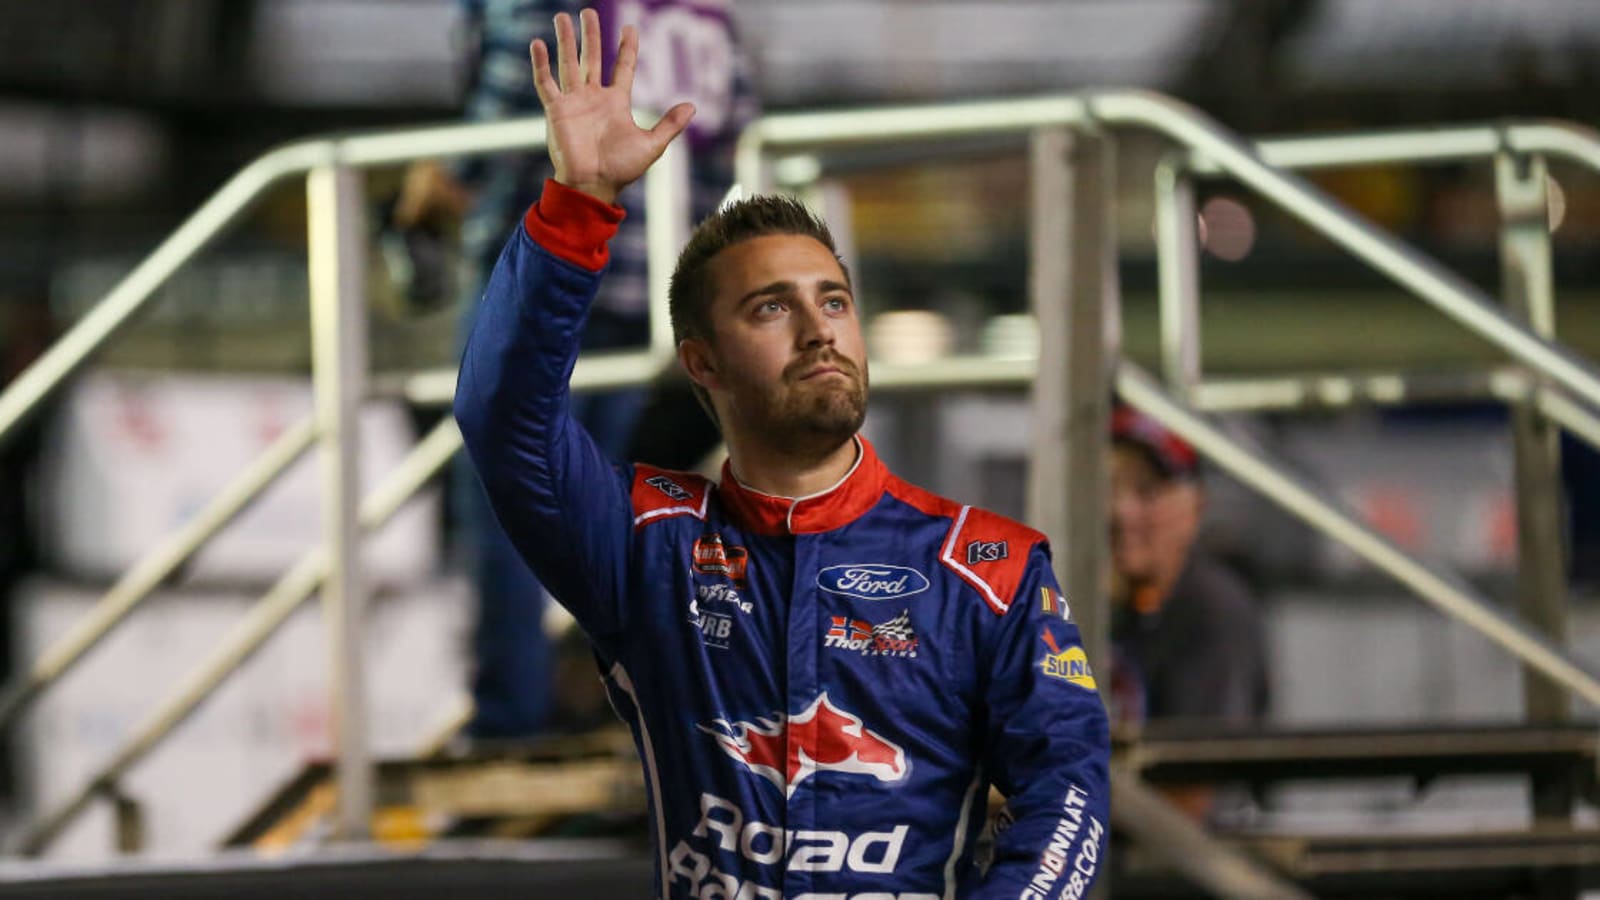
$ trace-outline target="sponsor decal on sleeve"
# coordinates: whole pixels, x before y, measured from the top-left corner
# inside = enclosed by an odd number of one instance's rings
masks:
[[[1065,620],[1070,618],[1070,609],[1064,598],[1059,592],[1048,586],[1041,586],[1040,591],[1042,600],[1041,605],[1043,612],[1048,615]]]
[[[1104,830],[1103,824],[1087,812],[1088,795],[1076,785],[1071,785],[1063,800],[1060,818],[1039,860],[1039,868],[1019,896],[1019,900],[1045,900],[1058,896],[1064,900],[1080,900],[1085,896],[1097,869]]]
[[[1048,649],[1048,653],[1039,664],[1042,673],[1047,677],[1065,681],[1085,690],[1094,691],[1098,688],[1090,669],[1086,654],[1082,647],[1072,644],[1062,649],[1049,629],[1045,627],[1040,634]]]

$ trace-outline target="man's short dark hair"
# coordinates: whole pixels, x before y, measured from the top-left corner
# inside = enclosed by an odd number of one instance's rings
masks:
[[[699,223],[678,258],[669,288],[669,311],[675,344],[689,337],[713,341],[710,310],[715,291],[708,264],[720,252],[745,240],[770,235],[796,235],[814,238],[838,259],[835,242],[826,223],[798,200],[781,195],[758,195],[730,203]],[[707,394],[698,384],[693,384],[694,393],[713,420],[721,427]],[[849,273],[841,258],[840,265],[848,283]]]
[[[777,195],[758,195],[728,204],[699,223],[678,258],[669,289],[669,309],[675,344],[687,338],[712,339],[710,308],[714,291],[708,267],[710,260],[723,250],[748,239],[772,235],[798,235],[814,238],[837,257],[835,242],[826,223],[796,199]]]

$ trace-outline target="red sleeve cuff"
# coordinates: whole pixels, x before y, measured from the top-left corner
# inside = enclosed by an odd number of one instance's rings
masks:
[[[524,219],[524,228],[531,239],[559,258],[591,271],[600,271],[609,260],[608,242],[616,233],[626,213],[620,206],[605,203],[596,198],[548,178],[539,201],[530,208]]]

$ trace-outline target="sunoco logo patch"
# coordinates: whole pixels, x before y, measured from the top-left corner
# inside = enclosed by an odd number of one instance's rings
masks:
[[[1063,650],[1059,647],[1055,638],[1049,630],[1045,628],[1040,635],[1050,651],[1040,663],[1041,671],[1045,676],[1061,680],[1090,691],[1096,690],[1097,686],[1090,670],[1085,651],[1080,646],[1070,645]]]
[[[816,583],[825,592],[866,600],[898,599],[926,591],[930,585],[928,578],[918,571],[909,567],[881,564],[852,564],[827,567],[818,572]]]

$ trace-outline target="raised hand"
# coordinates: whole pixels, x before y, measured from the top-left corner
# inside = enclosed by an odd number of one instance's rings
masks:
[[[633,26],[624,27],[611,85],[602,84],[601,35],[598,15],[591,8],[581,11],[582,43],[580,56],[572,18],[564,12],[555,17],[559,79],[551,71],[549,49],[541,39],[531,44],[534,84],[543,106],[549,131],[548,149],[553,163],[555,180],[611,204],[623,188],[639,178],[688,124],[695,110],[690,103],[674,105],[651,130],[638,128],[632,116],[631,94],[638,53],[638,36]]]

